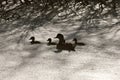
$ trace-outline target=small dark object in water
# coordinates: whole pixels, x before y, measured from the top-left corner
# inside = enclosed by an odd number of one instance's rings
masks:
[[[59,40],[58,45],[57,43],[56,50],[57,48],[60,52],[62,50],[75,51],[75,45],[70,43],[65,43],[65,40],[63,34],[59,34],[61,33],[57,34],[58,35],[54,38],[58,38]]]
[[[28,40],[33,40],[29,43],[34,44],[40,44],[42,42],[36,41],[35,42],[35,37],[33,36]]]
[[[56,43],[51,41],[53,40],[51,38],[47,38],[49,39],[46,41],[48,41],[47,45],[56,45]]]

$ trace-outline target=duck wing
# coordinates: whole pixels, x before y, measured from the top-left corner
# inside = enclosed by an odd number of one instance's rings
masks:
[[[40,44],[42,42],[36,41],[32,42],[30,43],[32,44]]]
[[[71,51],[75,51],[75,46],[71,43],[66,43],[64,46],[66,50]]]

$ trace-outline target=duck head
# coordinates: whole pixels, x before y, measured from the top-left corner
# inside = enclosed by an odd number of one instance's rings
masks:
[[[77,41],[76,37],[75,39],[74,37],[73,41]]]
[[[61,39],[65,39],[64,38],[63,34],[58,33],[56,37],[55,38]]]
[[[35,37],[33,36],[29,38],[31,39],[28,39],[34,41],[35,39]]]
[[[50,38],[49,37],[47,41],[51,42],[53,40]]]
[[[77,43],[77,39],[75,38],[72,40],[76,42],[74,43]]]
[[[59,39],[59,44],[64,44],[65,42],[65,40],[63,34],[58,33],[56,37],[54,37]]]

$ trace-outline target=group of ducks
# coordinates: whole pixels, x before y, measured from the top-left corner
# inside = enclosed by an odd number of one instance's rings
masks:
[[[77,42],[77,39],[75,38],[73,39],[74,43],[75,44],[65,42],[65,40],[63,34],[59,33],[58,33],[56,37],[54,37],[59,39],[59,42],[58,43],[52,42],[52,39],[50,38],[49,37],[47,41],[48,41],[47,45],[51,46],[49,45],[56,45],[56,49],[59,51],[66,50],[71,51],[75,51],[75,49],[76,45],[83,46],[87,45],[86,44],[82,42]],[[31,44],[40,44],[42,42],[36,41],[34,36],[33,36],[29,39],[31,40]]]

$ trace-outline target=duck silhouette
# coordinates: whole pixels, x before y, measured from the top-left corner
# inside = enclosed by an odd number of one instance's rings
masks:
[[[58,33],[56,37],[54,37],[59,39],[59,43],[57,44],[65,44],[65,40],[63,34]]]
[[[56,43],[51,41],[53,40],[51,38],[47,38],[49,39],[46,41],[48,41],[47,45],[56,45]]]
[[[36,41],[35,42],[35,37],[34,36],[30,37],[29,41],[30,40],[32,41],[29,43],[34,44],[40,44],[42,42]]]
[[[82,42],[78,42],[76,37],[75,39],[74,37],[73,41],[74,41],[76,45],[81,46],[85,46],[86,44]]]
[[[75,51],[75,45],[74,45],[70,43],[65,43],[65,40],[63,34],[59,34],[61,33],[57,34],[58,35],[54,38],[58,38],[59,40],[58,45],[57,43],[56,49],[60,50],[58,51],[66,50],[71,51]]]

